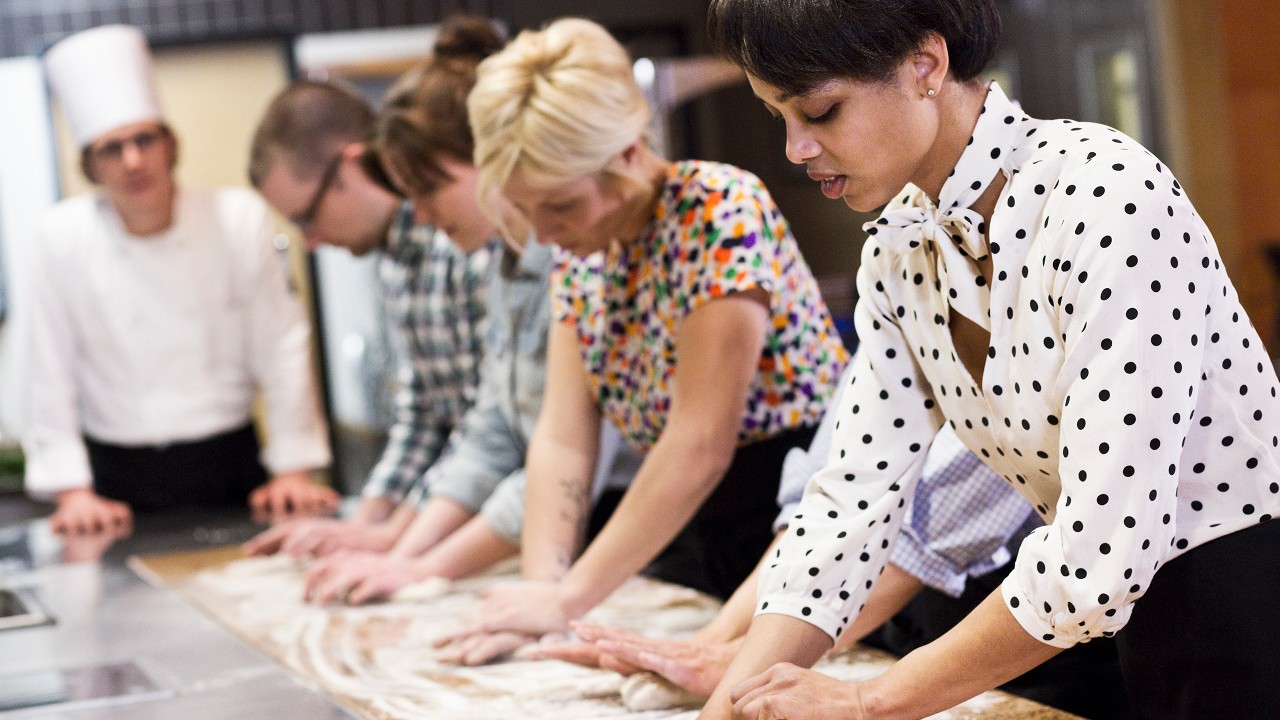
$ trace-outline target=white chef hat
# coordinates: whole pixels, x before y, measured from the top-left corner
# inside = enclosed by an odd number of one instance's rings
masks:
[[[145,121],[163,121],[154,83],[151,59],[145,37],[137,27],[124,25],[105,25],[74,34],[54,44],[45,55],[44,64],[49,83],[61,104],[64,115],[79,146],[84,147],[103,134],[124,126]]]

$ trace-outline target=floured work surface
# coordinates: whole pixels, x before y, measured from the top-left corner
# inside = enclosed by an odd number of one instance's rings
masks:
[[[455,720],[642,718],[653,720],[693,720],[696,711],[629,712],[618,698],[622,678],[612,672],[588,669],[557,661],[509,662],[474,668],[441,665],[433,660],[432,640],[450,632],[479,605],[479,595],[484,589],[513,575],[492,575],[446,584],[421,586],[414,599],[359,607],[319,607],[302,602],[302,568],[285,558],[237,560],[238,550],[228,549],[132,558],[131,566],[147,580],[175,589],[227,627],[357,714],[377,720]],[[632,579],[586,617],[589,621],[631,629],[656,637],[677,637],[689,634],[713,618],[719,604],[697,592],[644,578]],[[1063,720],[1074,716],[993,691],[934,717],[947,720]],[[836,678],[855,680],[878,676],[893,660],[878,651],[858,649],[820,664],[818,669]]]

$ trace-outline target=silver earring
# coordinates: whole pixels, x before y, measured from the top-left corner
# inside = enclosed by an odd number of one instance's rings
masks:
[[[932,88],[928,88],[926,92],[927,96],[932,97],[936,95],[936,90]]]

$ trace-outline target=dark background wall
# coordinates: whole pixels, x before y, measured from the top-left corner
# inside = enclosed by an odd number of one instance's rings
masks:
[[[54,41],[74,31],[109,22],[126,22],[142,27],[156,46],[238,39],[289,36],[305,33],[416,25],[435,22],[457,11],[501,17],[513,30],[536,27],[553,18],[574,14],[595,19],[612,30],[635,55],[681,55],[706,51],[704,0],[0,0],[0,56],[36,53]],[[1137,49],[1146,136],[1141,139],[1162,155],[1152,57],[1148,0],[999,0],[1006,27],[1005,42],[997,63],[1012,86],[1005,89],[1036,116],[1093,119],[1088,97],[1084,50],[1127,44]],[[717,92],[683,110],[675,120],[673,155],[731,162],[756,172],[769,186],[792,225],[809,262],[819,276],[851,278],[856,268],[861,222],[869,217],[852,215],[842,204],[825,201],[802,171],[784,160],[782,126],[771,121],[744,85]],[[831,293],[848,292],[836,285]]]
[[[154,44],[205,42],[210,40],[258,38],[278,35],[424,24],[434,22],[449,14],[464,11],[499,16],[501,0],[0,0],[0,56],[33,54],[67,34],[101,24],[123,23],[141,26]]]

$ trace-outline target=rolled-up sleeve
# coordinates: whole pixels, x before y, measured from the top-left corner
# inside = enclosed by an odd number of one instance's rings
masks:
[[[921,481],[916,489],[902,533],[892,550],[890,562],[920,580],[924,585],[957,598],[964,592],[968,578],[982,576],[1008,563],[1012,556],[1011,550],[1033,527],[1041,524],[1029,503],[963,445],[948,426],[944,426],[931,445]]]
[[[1201,377],[1215,370],[1203,367],[1204,347],[1213,341],[1205,314],[1214,285],[1209,238],[1161,235],[1171,216],[1195,213],[1170,176],[1154,160],[1127,153],[1119,163],[1102,158],[1061,181],[1062,187],[1113,188],[1103,196],[1058,191],[1046,207],[1046,241],[1058,272],[1047,276],[1045,292],[1063,308],[1062,331],[1065,355],[1057,391],[1064,398],[1059,442],[1061,491],[1051,524],[1034,532],[1022,546],[1013,572],[1002,584],[1007,606],[1028,633],[1051,645],[1065,647],[1095,637],[1113,635],[1127,623],[1133,607],[1173,549],[1181,448],[1194,414]],[[1177,268],[1177,281],[1162,285],[1170,267]]]

